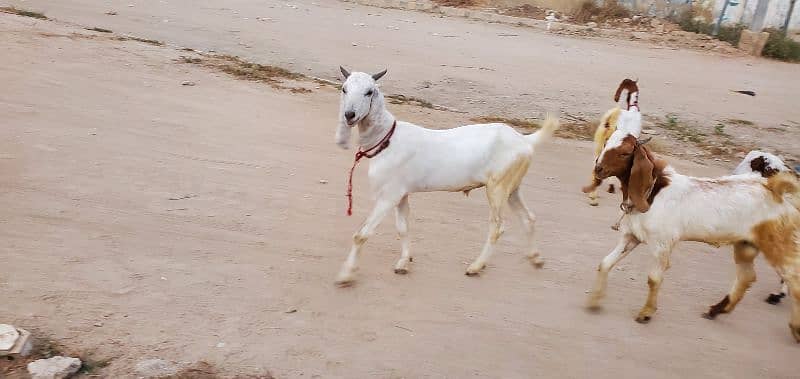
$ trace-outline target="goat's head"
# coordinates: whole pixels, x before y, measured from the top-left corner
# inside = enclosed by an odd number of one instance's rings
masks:
[[[626,101],[627,109],[631,110],[632,107],[636,107],[637,112],[638,110],[638,101],[639,95],[638,80],[636,81],[626,78],[621,82],[616,91],[614,98],[614,102],[619,102],[620,97],[623,91],[627,91]]]
[[[361,72],[350,72],[344,68],[340,67],[341,72],[345,80],[342,86],[342,90],[340,106],[340,124],[337,130],[337,144],[344,148],[348,147],[350,136],[350,128],[352,128],[369,115],[373,107],[373,103],[380,101],[381,95],[378,88],[377,81],[386,74],[387,70],[371,75]]]
[[[619,178],[623,186],[623,191],[627,196],[625,205],[629,208],[633,207],[640,212],[646,212],[649,208],[648,198],[654,186],[656,178],[654,173],[655,167],[654,159],[645,146],[649,139],[641,140],[629,133],[617,130],[611,137],[596,162],[594,171],[597,178],[602,179],[615,176]]]

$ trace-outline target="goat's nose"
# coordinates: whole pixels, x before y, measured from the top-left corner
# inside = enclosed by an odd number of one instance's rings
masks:
[[[594,172],[597,174],[600,174],[602,170],[602,167],[598,165],[597,164],[594,168]]]
[[[348,111],[344,113],[346,114],[345,115],[346,119],[350,120],[354,118],[355,116],[355,112],[353,111]]]

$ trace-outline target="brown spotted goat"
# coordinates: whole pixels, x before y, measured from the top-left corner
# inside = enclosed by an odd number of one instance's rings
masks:
[[[712,306],[704,316],[710,319],[733,310],[756,278],[753,261],[760,251],[788,285],[793,302],[793,311],[789,325],[794,338],[800,343],[800,200],[800,178],[794,172],[778,172],[766,179],[757,173],[728,176],[714,179],[691,177],[680,174],[665,161],[656,157],[639,139],[641,129],[628,125],[628,130],[617,130],[611,137],[597,160],[595,173],[600,180],[613,176],[620,180],[623,197],[622,209],[627,213],[620,225],[621,236],[616,247],[601,262],[595,285],[589,300],[589,307],[597,308],[605,295],[608,273],[617,263],[642,242],[652,246],[657,261],[648,276],[649,296],[635,320],[641,323],[650,321],[657,308],[657,297],[664,273],[670,266],[670,256],[674,246],[680,241],[702,242],[715,246],[733,244],[736,278],[728,294],[718,303]]]
[[[627,110],[623,111],[620,107],[617,106],[609,110],[603,115],[594,135],[594,158],[597,159],[611,135],[616,131],[618,123],[622,114],[632,112],[639,113],[638,99],[639,95],[638,82],[630,79],[624,79],[618,87],[614,96],[614,101],[618,103],[624,90],[627,94],[626,98]],[[599,204],[598,199],[597,188],[601,185],[603,180],[597,178],[592,171],[591,178],[591,184],[583,188],[583,192],[588,194],[590,205],[595,206]],[[613,184],[609,184],[608,193],[615,193]]]

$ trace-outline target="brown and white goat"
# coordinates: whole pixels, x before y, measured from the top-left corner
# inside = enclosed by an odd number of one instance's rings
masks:
[[[595,284],[589,300],[589,308],[598,308],[606,290],[608,273],[615,265],[642,242],[652,246],[656,262],[648,276],[649,296],[635,320],[641,323],[649,322],[657,308],[657,297],[664,273],[670,266],[670,257],[673,247],[680,241],[702,242],[715,246],[733,244],[737,276],[728,294],[703,316],[713,320],[719,313],[731,313],[755,279],[753,261],[760,251],[787,284],[794,300],[793,311],[789,325],[794,338],[800,343],[800,199],[800,178],[794,172],[779,172],[767,179],[756,173],[729,176],[713,179],[691,177],[679,174],[665,161],[654,156],[645,145],[639,142],[637,132],[627,133],[618,129],[609,140],[597,161],[595,173],[601,180],[615,175],[620,181],[623,197],[622,207],[627,213],[621,223],[621,236],[616,247],[601,262]]]
[[[626,105],[627,103],[627,110],[623,111],[618,105],[605,113],[595,131],[593,142],[594,144],[594,157],[596,161],[608,140],[616,130],[622,112],[639,112],[638,100],[639,94],[638,86],[636,81],[629,79],[624,79],[618,87],[614,96],[614,101],[618,103],[623,91],[627,91]],[[599,204],[598,199],[597,188],[601,185],[603,180],[597,178],[592,171],[591,178],[591,184],[583,188],[583,192],[588,194],[590,205],[595,206]],[[609,184],[608,193],[615,193],[613,184]]]

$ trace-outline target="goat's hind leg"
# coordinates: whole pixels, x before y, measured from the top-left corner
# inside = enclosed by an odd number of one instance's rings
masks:
[[[800,343],[800,273],[799,268],[794,268],[791,272],[787,271],[784,275],[784,280],[788,287],[788,293],[791,297],[793,301],[791,319],[789,325],[792,334],[796,341],[796,342]]]
[[[770,304],[775,305],[779,304],[784,297],[788,294],[788,287],[784,280],[781,280],[781,290],[776,293],[772,293],[764,300]]]
[[[353,244],[346,260],[342,266],[335,283],[340,286],[348,286],[354,282],[354,274],[357,268],[357,263],[360,252],[364,244],[389,211],[396,206],[402,197],[380,196],[377,201],[372,211],[360,228],[353,236]]]
[[[490,209],[490,223],[488,236],[481,253],[477,259],[470,264],[466,271],[466,276],[473,276],[478,275],[481,270],[485,267],[492,254],[495,245],[497,241],[503,233],[503,226],[502,211],[503,205],[507,202],[509,194],[501,187],[494,185],[487,184],[486,188]]]
[[[596,310],[600,308],[600,302],[605,296],[609,271],[622,259],[630,253],[635,248],[640,244],[639,240],[631,234],[624,234],[619,240],[617,245],[608,255],[604,257],[598,268],[598,272],[594,286],[589,298],[587,305],[589,309]]]
[[[759,252],[755,246],[747,242],[739,242],[734,245],[734,259],[736,263],[736,272],[737,276],[729,293],[718,303],[710,307],[708,312],[704,313],[702,316],[708,319],[714,319],[718,314],[732,312],[738,303],[752,284],[756,279],[756,274],[753,262]]]
[[[528,208],[523,199],[518,187],[516,190],[512,192],[509,198],[509,207],[518,214],[525,229],[527,241],[527,249],[526,256],[533,266],[540,269],[544,264],[544,260],[542,259],[538,250],[535,246],[535,224],[536,218],[534,213]]]
[[[396,264],[394,270],[395,274],[407,274],[410,262],[413,260],[410,253],[408,234],[408,219],[409,211],[408,194],[401,199],[396,208],[396,225],[399,237],[401,241],[401,257]]]

